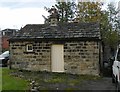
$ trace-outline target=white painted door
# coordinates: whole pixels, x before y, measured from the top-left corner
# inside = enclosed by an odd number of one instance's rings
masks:
[[[64,72],[64,52],[63,45],[52,45],[51,60],[52,58],[52,72]]]

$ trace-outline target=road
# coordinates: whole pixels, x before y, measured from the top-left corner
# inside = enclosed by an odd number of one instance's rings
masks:
[[[86,90],[95,91],[99,91],[102,92],[100,91],[104,92],[102,91],[107,92],[115,92],[115,84],[112,83],[112,79],[109,77],[103,77],[103,78],[98,80],[92,81],[94,80],[90,81],[86,81],[82,84],[81,89],[82,90]],[[84,85],[85,85],[85,86],[84,87]]]

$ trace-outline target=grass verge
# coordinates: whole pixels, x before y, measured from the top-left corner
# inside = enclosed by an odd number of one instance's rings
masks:
[[[83,81],[96,80],[101,79],[101,77],[90,75],[78,75],[63,73],[54,73],[48,72],[32,71],[22,70],[16,71],[18,70],[13,70],[14,72],[13,71],[13,76],[19,75],[17,76],[22,76],[22,78],[29,80],[29,81],[34,80],[36,84],[40,91],[41,90],[80,90],[81,86],[81,84]]]
[[[29,85],[28,81],[25,80],[20,78],[16,77],[10,75],[11,70],[10,70],[7,68],[3,68],[1,69],[2,71],[2,90],[28,90],[28,83]]]

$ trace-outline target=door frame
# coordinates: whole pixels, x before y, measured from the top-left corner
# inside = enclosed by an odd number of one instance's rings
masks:
[[[51,47],[51,71],[54,72],[60,72],[64,72],[64,44],[52,44]],[[53,53],[53,46],[62,46],[61,50],[62,48],[62,60],[61,58],[62,62],[61,61],[62,65],[60,66],[63,66],[60,71],[55,70],[55,71],[53,69],[53,56],[54,58]],[[59,61],[58,62],[59,64]],[[62,68],[63,68],[63,69],[62,70]]]

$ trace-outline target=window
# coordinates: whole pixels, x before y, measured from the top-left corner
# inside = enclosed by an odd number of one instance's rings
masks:
[[[120,61],[120,50],[119,48],[117,56],[117,60]]]
[[[27,44],[27,50],[28,52],[32,52],[33,50],[33,45],[31,44]]]

